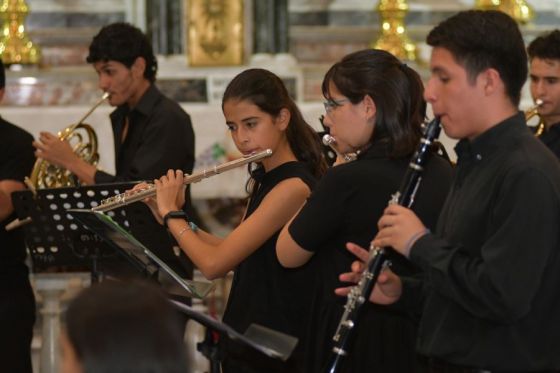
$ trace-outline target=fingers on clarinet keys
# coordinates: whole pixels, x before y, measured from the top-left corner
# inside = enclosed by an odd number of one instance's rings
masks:
[[[391,268],[392,266],[392,262],[390,260],[386,260],[383,264],[382,267],[381,272],[386,271],[386,270]]]

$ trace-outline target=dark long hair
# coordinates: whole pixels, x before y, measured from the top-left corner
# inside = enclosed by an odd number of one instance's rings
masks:
[[[85,373],[117,373],[121,372],[154,373],[183,373],[187,371],[186,355],[183,340],[183,330],[177,313],[156,287],[142,282],[128,282],[106,281],[82,291],[70,304],[65,314],[66,332]]]
[[[225,102],[232,99],[249,101],[258,107],[262,111],[276,118],[284,108],[290,111],[291,118],[286,131],[288,142],[294,154],[299,161],[304,162],[315,176],[320,177],[326,171],[327,165],[323,155],[318,134],[308,125],[300,111],[290,96],[282,80],[269,70],[255,68],[246,70],[237,75],[228,85],[224,93],[222,101],[222,110]]]
[[[352,53],[333,65],[327,72],[322,84],[323,95],[328,99],[332,99],[329,89],[329,83],[333,83],[341,94],[348,98],[354,104],[359,103],[366,95],[370,96],[375,103],[377,112],[374,131],[370,143],[374,141],[384,141],[388,143],[390,156],[395,158],[410,155],[415,149],[421,136],[421,125],[425,118],[426,104],[423,98],[423,85],[420,77],[416,72],[386,51],[373,49],[368,49]]]

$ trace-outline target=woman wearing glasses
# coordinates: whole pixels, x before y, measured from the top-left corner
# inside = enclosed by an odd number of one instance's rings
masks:
[[[359,243],[367,247],[378,231],[376,225],[393,192],[397,191],[410,159],[419,142],[426,105],[423,99],[423,86],[418,74],[387,52],[379,50],[363,50],[346,56],[326,73],[322,86],[323,95],[326,99],[324,124],[335,139],[339,153],[358,153],[357,160],[332,167],[321,180],[302,209],[281,232],[276,248],[279,262],[286,267],[293,268],[312,263],[319,276],[318,287],[313,293],[312,318],[309,322],[308,333],[309,340],[305,347],[306,372],[317,372],[325,367],[332,345],[332,338],[343,312],[345,299],[335,295],[334,289],[340,286],[338,276],[346,271],[356,258],[344,248],[347,242]],[[367,304],[356,333],[356,338],[343,367],[346,372],[415,372],[415,329],[413,315],[404,315],[386,307]],[[433,228],[449,186],[451,171],[450,163],[435,154],[428,161],[413,209]],[[412,275],[416,270],[402,258],[391,258],[393,271]]]

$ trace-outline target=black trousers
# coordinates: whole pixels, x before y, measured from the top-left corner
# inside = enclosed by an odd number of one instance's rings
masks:
[[[424,373],[556,373],[560,372],[559,370],[535,371],[515,371],[492,370],[488,370],[477,368],[463,366],[452,364],[436,358],[420,357],[419,359],[420,371]]]
[[[0,354],[1,370],[7,372],[32,373],[31,356],[31,342],[33,334],[33,327],[35,320],[35,302],[33,293],[27,276],[19,276],[8,278],[1,276],[0,293]]]

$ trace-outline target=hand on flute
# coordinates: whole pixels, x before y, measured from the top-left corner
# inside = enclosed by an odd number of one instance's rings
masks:
[[[155,196],[151,196],[144,199],[141,201],[149,207],[154,217],[158,223],[162,225],[164,224],[163,220],[158,211],[157,204],[157,200],[156,202]],[[132,192],[138,192],[154,187],[146,182],[142,182],[135,185],[130,191]],[[127,194],[129,191],[126,191]]]
[[[184,174],[182,170],[170,170],[158,180],[153,180],[156,187],[156,197],[158,213],[159,213],[161,218],[171,211],[181,210],[185,203],[185,194],[186,186],[184,183]]]
[[[156,190],[156,194],[142,200],[150,209],[158,222],[163,225],[163,218],[168,212],[180,210],[185,203],[185,192],[186,186],[184,183],[184,175],[182,170],[173,170],[171,169],[159,179],[154,179],[154,185]],[[149,184],[144,182],[136,185],[131,190],[136,192],[150,188]]]

